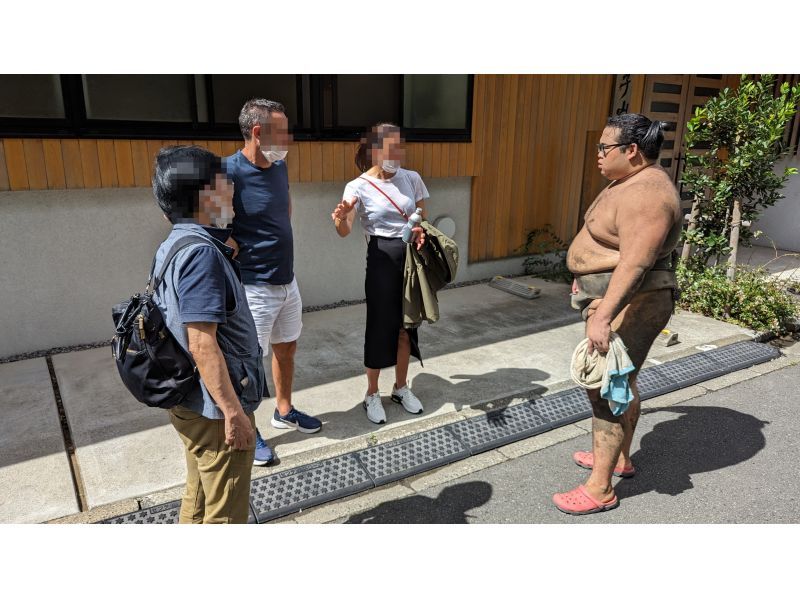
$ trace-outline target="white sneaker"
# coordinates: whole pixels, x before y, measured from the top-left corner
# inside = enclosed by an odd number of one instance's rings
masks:
[[[382,405],[380,393],[378,392],[371,395],[369,394],[365,395],[365,399],[363,404],[369,420],[376,424],[384,424],[386,421],[386,415]]]
[[[423,411],[423,407],[420,401],[413,393],[407,385],[398,390],[394,384],[391,397],[394,402],[402,404],[402,405],[407,412],[414,414],[421,414]]]

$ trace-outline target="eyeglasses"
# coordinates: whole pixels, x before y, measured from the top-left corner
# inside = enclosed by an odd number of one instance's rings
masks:
[[[596,146],[598,152],[602,153],[603,157],[607,157],[606,150],[613,148],[630,145],[631,144],[608,144],[598,143]]]

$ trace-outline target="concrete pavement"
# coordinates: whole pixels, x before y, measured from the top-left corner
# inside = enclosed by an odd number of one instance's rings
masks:
[[[569,356],[584,332],[578,314],[568,306],[569,286],[529,278],[525,280],[543,289],[540,298],[528,301],[482,284],[445,290],[440,295],[442,319],[435,325],[420,328],[420,341],[425,367],[413,362],[408,377],[427,409],[422,416],[412,416],[387,399],[393,380],[392,372],[384,372],[380,383],[389,422],[386,426],[375,426],[365,418],[361,404],[366,386],[362,364],[364,304],[304,314],[304,332],[298,347],[294,401],[297,407],[323,419],[323,431],[313,435],[275,430],[269,424],[275,401],[266,401],[256,413],[257,424],[282,461],[278,466],[253,469],[256,477],[364,446],[369,441],[381,441],[403,436],[470,414],[470,409],[493,409],[497,398],[522,390],[553,391],[568,381]],[[137,503],[150,504],[178,498],[185,471],[181,444],[163,412],[139,405],[122,386],[108,348],[102,348],[52,356],[61,396],[75,443],[77,471],[89,509],[111,504],[123,513]],[[679,332],[682,343],[669,348],[656,345],[649,356],[655,361],[668,360],[697,350],[695,346],[746,338],[748,330],[685,312],[673,317],[670,328]],[[60,478],[69,474],[63,444],[43,451],[59,461]],[[36,467],[24,474],[47,488],[51,481],[51,468]],[[5,492],[9,513],[26,511],[31,503]],[[19,458],[4,475],[19,476],[33,465]],[[49,418],[46,436],[61,439],[57,418]],[[8,439],[25,444],[26,437],[11,428]],[[45,371],[39,366],[37,384],[50,385]],[[36,509],[40,521],[50,518],[47,510]],[[25,390],[16,386],[11,395],[23,398]]]
[[[0,419],[0,523],[33,523],[77,513],[78,507],[48,368],[44,358],[40,358],[0,365],[0,395],[2,402],[2,415]]]

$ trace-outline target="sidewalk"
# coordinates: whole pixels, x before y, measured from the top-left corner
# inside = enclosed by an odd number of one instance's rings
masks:
[[[366,420],[361,404],[365,390],[362,362],[364,304],[304,314],[304,331],[298,347],[294,399],[295,406],[321,418],[325,425],[319,434],[306,435],[290,430],[274,430],[269,424],[275,402],[267,401],[256,413],[256,422],[282,462],[270,468],[254,468],[254,478],[363,446],[369,440],[405,436],[462,416],[472,408],[491,409],[495,398],[524,390],[551,391],[567,384],[570,354],[584,332],[579,315],[568,306],[569,286],[529,278],[524,280],[541,288],[539,299],[525,300],[482,284],[446,290],[440,294],[442,319],[434,326],[423,325],[419,335],[425,368],[413,362],[408,377],[426,409],[422,416],[412,416],[387,399],[394,376],[387,370],[380,383],[389,423],[378,427]],[[79,513],[78,493],[86,510],[111,504],[106,510],[124,512],[178,497],[186,473],[181,444],[164,412],[139,405],[121,385],[108,347],[52,356],[52,362],[75,446],[76,491],[73,486],[45,358],[0,365],[0,392],[12,412],[0,425],[0,484],[4,489],[0,504],[0,522],[38,522]],[[723,344],[751,336],[743,328],[687,313],[675,315],[668,328],[679,333],[681,343],[668,348],[655,345],[649,358],[663,362],[696,350],[698,345]]]

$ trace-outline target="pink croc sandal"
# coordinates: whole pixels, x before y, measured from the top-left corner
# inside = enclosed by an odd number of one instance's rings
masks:
[[[565,513],[575,515],[581,515],[607,511],[615,508],[620,504],[618,499],[615,495],[612,500],[607,502],[600,502],[593,498],[587,491],[583,485],[579,485],[578,487],[568,492],[553,495],[553,502],[559,510]]]
[[[573,459],[576,464],[581,467],[589,470],[593,469],[594,462],[593,459],[593,453],[586,451],[578,451],[573,454]],[[634,467],[632,466],[623,469],[621,468],[615,468],[612,473],[612,475],[622,478],[629,478],[634,476],[636,472]]]

